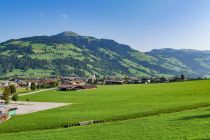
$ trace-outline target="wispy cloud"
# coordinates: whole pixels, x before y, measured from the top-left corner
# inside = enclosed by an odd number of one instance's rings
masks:
[[[61,17],[65,19],[69,17],[68,16],[67,14],[61,14]]]

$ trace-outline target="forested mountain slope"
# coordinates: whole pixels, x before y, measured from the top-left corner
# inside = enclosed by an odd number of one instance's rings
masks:
[[[166,76],[182,74],[193,75],[207,74],[210,69],[209,58],[209,53],[197,51],[190,56],[191,53],[184,53],[188,50],[179,50],[184,51],[182,55],[175,54],[166,52],[162,50],[154,50],[147,53],[143,53],[133,49],[127,45],[120,44],[112,40],[104,39],[99,39],[92,37],[79,35],[73,32],[64,32],[59,34],[51,36],[37,36],[6,41],[0,44],[0,75],[3,76],[27,76],[31,75],[35,76],[40,76],[61,75],[65,76],[69,75],[88,76],[92,75],[94,73],[101,77],[109,75],[110,76],[159,76],[164,75]],[[194,61],[190,61],[192,57]],[[188,59],[185,59],[185,54]],[[205,56],[201,53],[205,53]]]

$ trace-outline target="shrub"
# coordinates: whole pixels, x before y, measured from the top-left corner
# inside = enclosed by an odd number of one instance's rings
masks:
[[[39,85],[41,84],[37,84],[37,89],[39,90],[41,86]]]
[[[16,102],[17,101],[18,101],[19,96],[17,95],[19,94],[15,94],[12,96],[12,100]]]
[[[36,87],[36,83],[32,82],[31,85],[31,90],[36,90],[37,86]]]
[[[11,94],[17,93],[16,92],[16,88],[12,83],[10,86],[9,84],[9,88],[11,92]]]

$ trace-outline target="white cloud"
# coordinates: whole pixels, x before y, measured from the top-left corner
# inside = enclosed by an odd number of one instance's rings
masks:
[[[68,15],[64,14],[61,14],[61,17],[65,19],[66,18],[68,18]]]

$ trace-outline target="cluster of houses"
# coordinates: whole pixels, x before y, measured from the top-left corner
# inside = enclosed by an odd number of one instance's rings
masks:
[[[60,87],[59,85],[58,90],[63,91],[68,91],[77,90],[92,89],[96,88],[96,86],[92,84],[87,84],[87,80],[86,78],[78,77],[64,77],[60,78]]]
[[[108,77],[100,79],[96,79],[96,84],[109,85],[114,85],[131,84],[141,84],[158,83],[163,83],[174,82],[183,81],[187,80],[185,76],[183,75],[179,76],[181,77],[177,76],[168,78],[161,76],[163,77],[153,77],[149,78],[141,77],[143,78],[132,77],[128,78],[128,77],[123,78],[115,77]]]
[[[19,78],[11,79],[7,81],[4,81],[0,82],[0,89],[2,89],[5,87],[9,86],[10,84],[14,85],[18,88],[19,87],[28,87],[30,88],[32,83],[35,83],[38,88],[39,85],[39,88],[47,88],[58,87],[58,90],[66,91],[70,90],[74,90],[89,89],[96,88],[96,86],[92,84],[88,84],[88,79],[80,77],[50,77],[46,78],[39,78],[23,79]]]
[[[164,83],[169,82],[169,79],[165,78],[161,77],[163,78],[126,78],[110,77],[106,77],[108,78],[100,79],[97,81],[97,84],[106,85],[115,85],[130,84],[142,84],[157,83]]]
[[[122,78],[111,76],[113,77],[96,78],[95,73],[91,78],[73,77],[64,77],[60,78],[61,85],[60,85],[58,89],[64,91],[72,90],[91,89],[96,88],[95,84],[96,85],[113,85],[132,84],[141,84],[158,83],[164,83],[180,81],[185,81],[186,79],[184,75],[174,77],[170,78],[161,77],[147,78],[127,78],[129,77]]]
[[[169,82],[182,81],[187,79],[183,76],[183,75],[179,77],[166,78],[164,77],[144,78],[122,78],[111,76],[113,77],[96,78],[96,76],[94,74],[91,78],[75,77],[55,77],[41,78],[25,79],[15,78],[17,79],[12,79],[8,81],[4,81],[0,83],[0,88],[2,88],[11,84],[15,85],[17,87],[25,87],[30,86],[32,82],[36,83],[36,84],[41,86],[41,88],[45,88],[56,87],[59,85],[60,85],[58,89],[63,90],[72,90],[85,89],[96,88],[96,87],[92,85],[113,85],[132,84],[140,84],[159,83],[165,83]],[[55,83],[56,80],[58,82],[57,85],[54,85]]]

